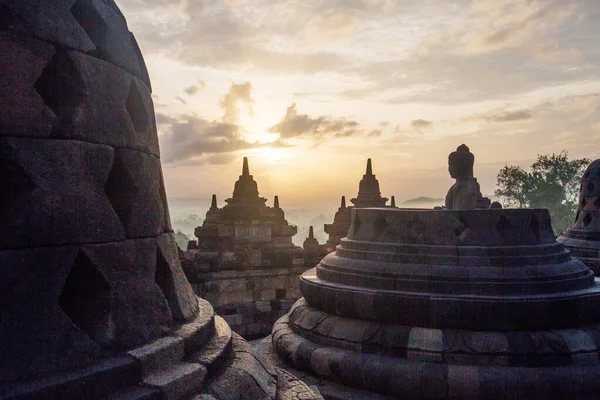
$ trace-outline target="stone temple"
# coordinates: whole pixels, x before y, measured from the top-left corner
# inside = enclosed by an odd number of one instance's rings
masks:
[[[293,303],[301,297],[299,289],[299,275],[305,271],[303,250],[292,243],[292,236],[296,234],[297,228],[286,221],[284,212],[279,205],[279,198],[275,196],[273,207],[266,206],[266,198],[259,197],[258,187],[249,170],[248,159],[244,157],[242,171],[235,185],[232,197],[224,201],[228,204],[221,208],[217,207],[217,200],[215,194],[202,226],[196,228],[197,242],[192,241],[182,259],[183,268],[195,292],[212,303],[216,312],[226,320],[234,331],[247,338],[263,337],[269,334],[274,322],[288,311]]]
[[[596,276],[600,276],[600,160],[595,160],[589,165],[582,178],[580,189],[580,195],[575,223],[570,227],[564,235],[558,238],[571,252],[573,256],[578,258],[584,262],[589,268],[593,270]]]
[[[544,209],[476,209],[434,210],[368,208],[352,210],[352,222],[347,235],[336,250],[301,277],[302,298],[275,325],[270,340],[275,350],[273,361],[286,368],[305,371],[304,381],[316,383],[327,398],[378,399],[586,399],[597,398],[600,391],[600,312],[600,283],[595,281],[593,272],[555,240],[548,211]]]
[[[261,362],[243,339],[232,333],[225,321],[216,315],[210,303],[196,296],[186,279],[178,259],[166,201],[148,74],[138,46],[113,0],[83,0],[55,1],[5,0],[0,3],[0,171],[0,285],[0,399],[116,398],[121,399],[188,399],[273,399],[320,398],[298,380]]]
[[[386,207],[387,198],[381,197],[381,194],[378,181],[373,173],[371,159],[368,159],[365,173],[359,184],[359,189],[358,196],[350,200],[354,206],[346,206],[345,196],[342,196],[340,206],[335,214],[333,224],[324,224],[324,230],[330,236],[324,246],[325,254],[334,251],[336,246],[340,243],[341,239],[346,236],[351,223],[351,211],[354,207],[358,208],[373,207]],[[395,202],[393,199],[391,207],[395,207]]]

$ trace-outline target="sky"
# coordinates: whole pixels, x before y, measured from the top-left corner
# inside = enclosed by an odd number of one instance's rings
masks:
[[[493,194],[498,171],[506,164],[527,167],[540,155],[568,151],[571,158],[600,158],[600,120],[600,8],[595,0],[280,0],[116,0],[142,49],[151,78],[165,181],[169,198],[207,198],[215,192],[221,206],[241,172],[242,158],[246,155],[260,192],[272,204],[274,194],[279,196],[282,208],[339,203],[340,196],[355,197],[369,157],[384,197],[395,195],[398,203],[418,196],[443,197],[453,182],[447,171],[447,155],[465,142],[475,155],[475,173],[484,194]]]

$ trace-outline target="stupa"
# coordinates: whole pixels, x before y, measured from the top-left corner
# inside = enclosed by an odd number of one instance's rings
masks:
[[[149,78],[139,49],[122,15],[113,0],[42,1],[20,0],[0,3],[0,105],[0,278],[0,399],[81,399],[85,398],[162,399],[200,398],[205,399],[284,399],[317,396],[293,377],[265,365],[213,310],[209,302],[195,296],[180,266],[170,222],[163,181]]]
[[[589,268],[593,270],[596,276],[600,276],[600,160],[595,160],[589,165],[582,178],[580,189],[580,194],[577,212],[575,222],[567,231],[564,235],[556,239],[561,242],[570,250],[572,255],[583,261]]]
[[[267,206],[265,198],[259,197],[258,186],[250,171],[247,157],[243,161],[242,172],[235,184],[232,197],[225,200],[226,205],[219,209],[215,194],[202,226],[197,227],[195,231],[198,241],[191,243],[183,258],[183,268],[196,293],[210,301],[219,315],[223,316],[233,330],[247,338],[264,337],[270,333],[273,323],[288,311],[292,304],[300,297],[298,276],[305,271],[303,250],[292,243],[292,236],[296,234],[297,227],[286,222],[284,210],[280,208],[278,195],[274,197],[274,207]]]
[[[336,246],[340,243],[341,239],[346,236],[351,223],[350,215],[353,207],[361,208],[368,207],[386,207],[387,198],[381,197],[381,194],[378,181],[373,173],[371,159],[367,159],[366,171],[359,183],[359,189],[358,196],[350,200],[353,206],[346,207],[345,195],[341,199],[341,204],[334,216],[334,220],[332,224],[324,224],[324,230],[329,236],[328,240],[323,246],[326,253],[334,251]],[[395,207],[395,203],[392,207]]]
[[[278,354],[288,365],[318,377],[320,383],[332,381],[362,393],[362,398],[455,399],[529,399],[596,398],[600,392],[600,313],[600,283],[595,281],[593,272],[555,240],[548,211],[544,209],[482,209],[430,210],[380,208],[355,209],[348,234],[337,248],[301,277],[302,299],[273,327],[272,344]],[[327,392],[328,398],[354,398],[346,393],[343,397]]]

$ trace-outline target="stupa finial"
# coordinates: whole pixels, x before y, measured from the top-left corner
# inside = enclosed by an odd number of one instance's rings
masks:
[[[212,197],[211,205],[210,210],[212,211],[217,210],[217,201],[216,194],[213,194]]]
[[[314,233],[313,226],[310,226],[309,229],[309,234],[308,238],[310,239],[314,239]]]
[[[280,208],[279,203],[279,199],[277,195],[274,198],[274,207],[275,209],[279,209]]]
[[[395,196],[391,196],[391,205],[389,206],[393,207],[396,207],[395,198]]]
[[[244,157],[243,160],[243,165],[242,176],[248,176],[250,175],[249,172],[248,160],[247,157]]]
[[[340,208],[345,209],[346,207],[346,201],[345,196],[342,196],[341,199],[341,203]]]
[[[370,157],[367,161],[366,171],[365,175],[370,176],[372,176],[372,163]]]

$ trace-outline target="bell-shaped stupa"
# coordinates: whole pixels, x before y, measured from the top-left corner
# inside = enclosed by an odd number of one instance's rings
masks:
[[[571,252],[573,256],[578,258],[584,262],[598,276],[600,276],[600,159],[592,162],[588,167],[583,176],[581,181],[579,202],[576,216],[574,224],[568,229],[566,233],[558,238]]]
[[[297,386],[308,396],[316,396],[290,376],[263,365],[221,318],[215,315],[211,304],[195,295],[180,266],[166,199],[149,78],[140,50],[114,0],[4,1],[0,4],[0,226],[0,398],[71,399],[94,398],[145,399],[218,398],[287,398],[295,393],[290,387]]]

